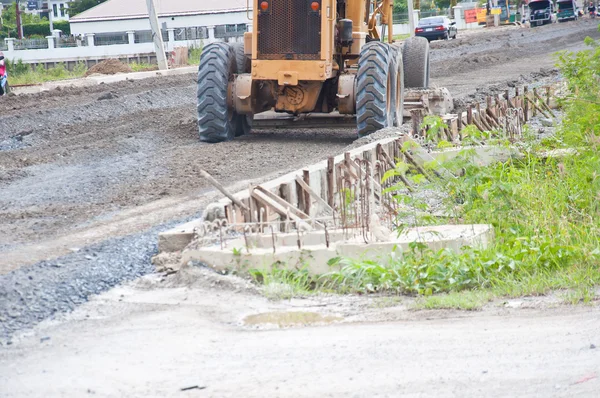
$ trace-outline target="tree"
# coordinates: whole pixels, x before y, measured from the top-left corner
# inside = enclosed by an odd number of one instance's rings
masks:
[[[96,6],[106,1],[107,0],[74,0],[69,5],[69,15],[74,16],[78,14]]]
[[[394,3],[394,7],[393,11],[395,15],[408,13],[407,12],[408,8],[407,4],[407,0],[396,0]]]
[[[16,27],[16,11],[14,3],[5,7],[1,13],[4,26]],[[30,24],[34,24],[42,22],[46,20],[39,17],[39,15],[22,12],[21,15],[21,20],[23,25]],[[20,7],[23,8],[23,5]]]

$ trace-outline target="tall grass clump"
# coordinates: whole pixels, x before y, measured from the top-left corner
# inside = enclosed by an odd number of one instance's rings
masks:
[[[487,289],[504,296],[543,294],[555,289],[572,289],[583,293],[573,295],[587,301],[594,299],[591,292],[600,280],[600,46],[598,42],[587,38],[588,50],[560,55],[559,66],[565,79],[567,94],[561,103],[564,119],[555,136],[549,139],[528,141],[521,155],[504,162],[481,168],[471,161],[472,151],[466,148],[461,156],[443,165],[456,176],[432,187],[445,193],[446,203],[453,222],[464,224],[492,224],[495,232],[494,242],[485,249],[466,247],[459,253],[448,250],[433,251],[421,244],[413,244],[403,255],[378,261],[339,258],[331,262],[341,268],[323,277],[321,282],[336,290],[362,292],[388,291],[429,295],[434,293],[478,289]],[[571,148],[558,156],[547,156],[548,149]]]
[[[13,86],[17,85],[36,84],[51,81],[70,79],[83,77],[87,71],[87,66],[82,61],[76,64],[72,71],[69,71],[62,62],[53,67],[46,69],[43,64],[38,65],[34,68],[29,64],[24,64],[21,60],[13,61],[7,61],[7,68],[9,83]]]

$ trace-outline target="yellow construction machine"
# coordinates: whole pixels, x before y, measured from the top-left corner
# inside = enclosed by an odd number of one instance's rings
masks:
[[[198,73],[198,121],[200,140],[211,143],[227,141],[248,133],[258,118],[254,116],[268,111],[276,122],[281,114],[299,120],[308,115],[350,119],[356,124],[359,136],[364,136],[383,128],[402,125],[405,88],[427,88],[429,84],[429,44],[425,38],[411,37],[401,45],[393,43],[392,0],[248,0],[248,14],[252,20],[252,31],[245,34],[243,43],[212,43],[203,48]]]

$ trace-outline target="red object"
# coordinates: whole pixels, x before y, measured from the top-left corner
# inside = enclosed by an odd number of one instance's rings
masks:
[[[6,73],[6,65],[0,65],[0,77],[4,76]]]
[[[311,8],[314,12],[318,11],[320,6],[319,3],[315,1],[311,3]]]
[[[261,9],[263,12],[267,11],[269,7],[269,3],[266,1],[262,1],[260,5]]]
[[[438,31],[443,31],[445,28],[443,26],[439,26],[434,29]]]
[[[424,32],[424,29],[422,28],[416,28],[415,31],[417,33]]]

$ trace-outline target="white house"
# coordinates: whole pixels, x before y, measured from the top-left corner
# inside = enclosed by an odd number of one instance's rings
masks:
[[[68,0],[47,0],[48,12],[51,13],[51,17],[53,21],[58,21],[69,20],[68,7],[69,9]]]
[[[159,22],[165,36],[167,31],[174,31],[175,40],[188,40],[209,39],[212,34],[216,38],[228,36],[242,35],[247,30],[251,15],[247,11],[247,0],[155,0]],[[150,29],[146,0],[109,0],[70,19],[71,33],[75,35],[88,35],[93,34],[97,37],[103,37],[107,40],[117,40],[127,32],[136,32],[137,36],[150,34]]]

